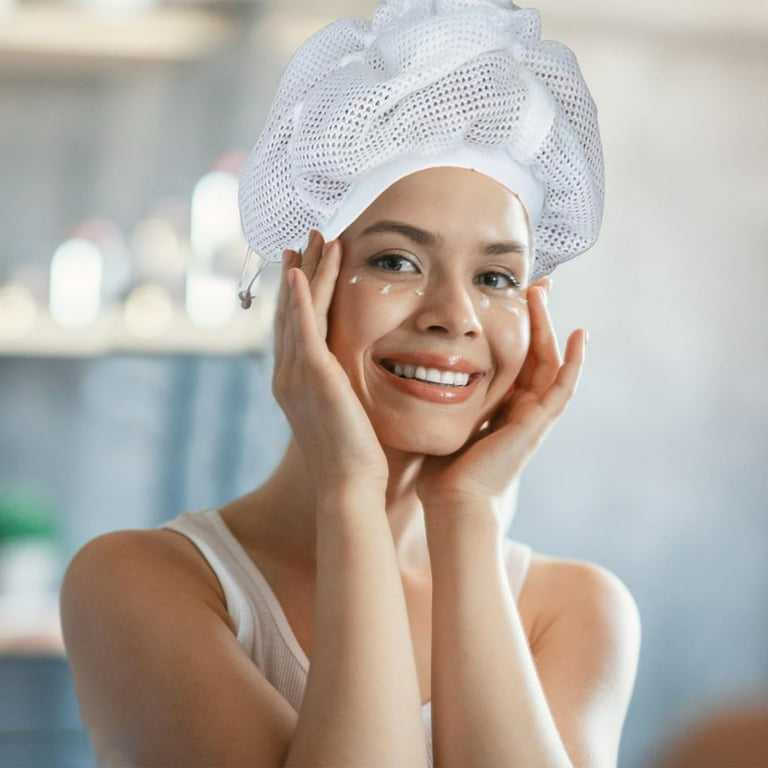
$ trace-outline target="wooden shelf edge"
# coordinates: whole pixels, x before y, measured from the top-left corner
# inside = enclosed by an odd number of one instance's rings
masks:
[[[47,315],[40,315],[28,333],[14,338],[0,336],[0,357],[29,357],[90,358],[116,354],[183,355],[227,356],[245,354],[262,354],[267,351],[271,328],[272,309],[268,304],[246,311],[238,310],[230,324],[220,328],[205,328],[195,325],[183,312],[177,312],[161,332],[153,335],[139,335],[126,326],[119,310],[113,310],[88,327],[72,330],[60,327]]]

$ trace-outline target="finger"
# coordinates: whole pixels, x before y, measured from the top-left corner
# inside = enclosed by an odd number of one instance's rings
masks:
[[[311,229],[307,247],[302,255],[301,264],[301,268],[304,273],[311,284],[316,272],[317,266],[322,254],[324,242],[323,237],[317,229]]]
[[[275,359],[275,365],[277,366],[282,355],[288,291],[287,284],[287,273],[296,257],[295,252],[285,249],[282,256],[280,284],[275,313],[274,322],[274,326],[273,351]]]
[[[282,357],[281,362],[285,371],[289,371],[295,360],[296,356],[296,338],[294,314],[292,307],[293,300],[292,273],[301,269],[298,267],[299,259],[298,253],[295,259],[286,271],[286,298],[285,317],[283,327],[283,338]]]
[[[535,360],[531,371],[529,388],[534,392],[543,392],[552,384],[562,363],[558,344],[552,321],[546,306],[546,292],[542,286],[537,286],[529,292],[529,304],[531,328],[531,351]]]
[[[493,432],[503,427],[509,420],[510,415],[515,404],[520,398],[513,393],[511,393],[502,400],[493,414],[487,425],[487,432]]]
[[[321,337],[326,338],[328,323],[328,313],[335,290],[341,263],[341,243],[338,239],[325,244],[322,256],[311,284],[313,298],[318,327]]]
[[[526,390],[530,389],[532,379],[536,364],[535,356],[529,344],[525,359],[511,390],[513,392],[521,389]]]
[[[310,364],[320,362],[324,351],[328,350],[318,332],[317,321],[310,286],[302,269],[292,268],[289,272],[290,300],[290,324],[294,348],[296,357],[304,356]]]
[[[542,397],[540,401],[543,408],[554,418],[560,415],[575,393],[582,371],[585,357],[586,333],[582,328],[571,334],[566,345],[565,360],[559,371],[553,384]]]
[[[486,434],[510,430],[518,436],[516,440],[519,449],[524,453],[534,450],[541,442],[557,418],[563,411],[575,392],[583,366],[586,337],[586,332],[581,329],[571,334],[567,342],[565,360],[550,388],[540,397],[530,391],[517,391],[503,401],[493,418]],[[521,441],[520,435],[525,435],[526,439]],[[486,436],[481,433],[478,437]]]
[[[538,327],[534,311],[531,307],[536,298],[533,294],[537,293],[537,290],[532,290],[544,284],[543,283],[546,278],[529,288],[527,295],[531,298],[526,299],[529,309],[530,337],[528,348],[525,359],[516,379],[513,387],[513,391],[520,390],[530,390],[538,363],[537,356],[537,348],[534,343]]]

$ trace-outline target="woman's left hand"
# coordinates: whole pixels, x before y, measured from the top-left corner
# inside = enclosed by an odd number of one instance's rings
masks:
[[[527,290],[531,329],[531,340],[527,356],[514,385],[484,428],[457,453],[442,457],[426,457],[419,476],[417,488],[427,518],[466,513],[479,504],[496,506],[510,491],[524,466],[540,444],[573,395],[582,371],[587,333],[582,329],[572,332],[567,342],[564,362],[561,357],[552,323],[546,305],[547,291],[538,283]]]

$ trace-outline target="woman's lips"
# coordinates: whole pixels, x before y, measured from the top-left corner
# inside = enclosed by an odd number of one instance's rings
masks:
[[[377,364],[376,368],[381,372],[387,382],[397,390],[426,401],[447,404],[457,404],[465,402],[472,396],[482,375],[466,363],[460,365],[456,363],[450,364],[443,359],[432,358],[428,360],[423,357],[408,357],[412,362],[407,362],[405,358],[398,357],[397,359],[385,359]],[[427,382],[416,378],[407,378],[398,375],[392,370],[396,364],[400,367],[407,365],[417,365],[424,368],[433,368],[469,374],[469,382],[462,386],[447,384]],[[424,363],[431,363],[428,367]]]
[[[430,353],[400,353],[390,356],[381,356],[378,361],[390,364],[411,364],[415,366],[422,366],[457,372],[467,373],[471,375],[478,375],[482,372],[481,368],[469,361],[456,355],[442,355]]]

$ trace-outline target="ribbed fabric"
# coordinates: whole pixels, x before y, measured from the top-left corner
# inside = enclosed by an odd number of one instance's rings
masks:
[[[298,711],[304,692],[310,663],[297,640],[273,591],[260,571],[231,532],[216,508],[193,513],[184,513],[158,527],[182,533],[197,547],[217,577],[224,593],[228,612],[235,627],[238,641],[245,652],[279,693]],[[519,597],[530,565],[531,551],[529,546],[509,540],[506,563],[510,586],[516,602]],[[433,766],[431,716],[431,703],[427,701],[422,710],[429,756],[429,766]]]

